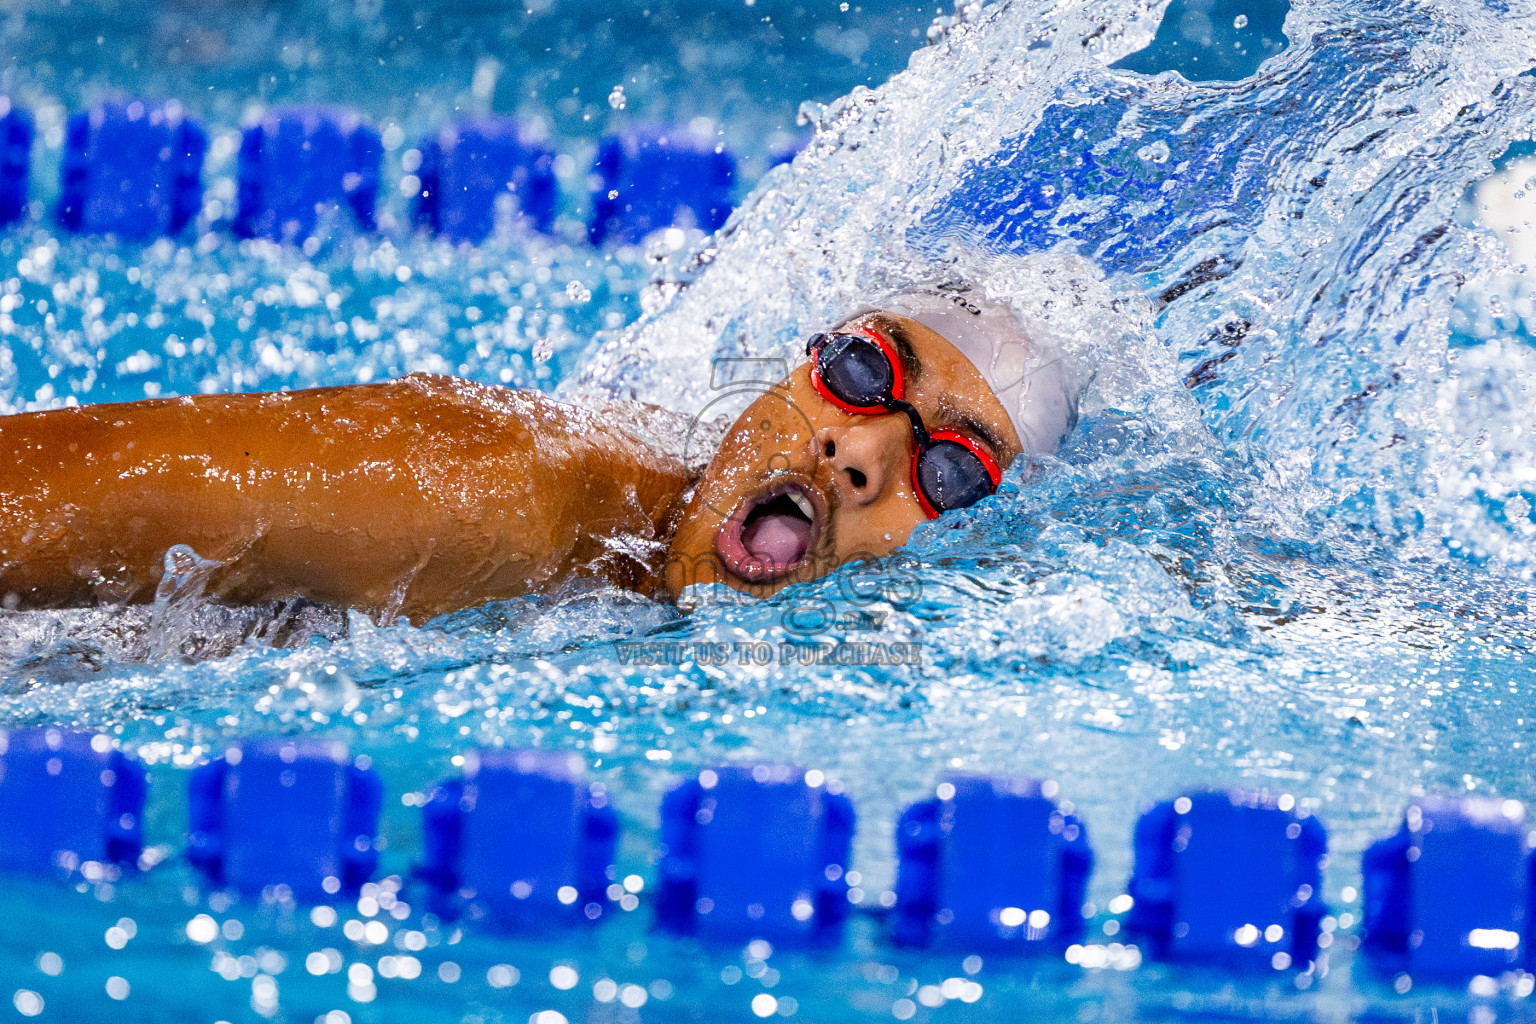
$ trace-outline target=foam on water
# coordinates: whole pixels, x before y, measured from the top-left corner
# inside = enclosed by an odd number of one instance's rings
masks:
[[[718,359],[716,383],[795,359],[804,335],[874,296],[942,274],[976,279],[1060,340],[1086,385],[1079,426],[1059,456],[1014,465],[998,498],[923,526],[899,555],[758,601],[702,589],[681,610],[608,591],[577,590],[494,605],[415,627],[297,607],[252,613],[210,608],[172,588],[153,609],[4,615],[2,721],[111,727],[158,765],[150,837],[170,841],[185,765],[252,731],[326,731],[369,750],[395,792],[423,788],[474,742],[577,749],[606,783],[630,830],[620,870],[644,870],[656,799],[669,778],[713,761],[758,758],[813,763],[846,784],[862,815],[856,858],[871,899],[892,880],[890,822],[945,769],[1055,776],[1089,826],[1100,858],[1090,895],[1101,907],[1124,886],[1137,803],[1192,785],[1244,785],[1291,791],[1331,827],[1328,900],[1346,912],[1359,851],[1421,790],[1536,797],[1529,741],[1536,452],[1527,415],[1533,359],[1526,272],[1479,217],[1479,202],[1513,228],[1529,215],[1473,188],[1535,124],[1536,5],[1298,2],[1285,21],[1290,46],[1243,81],[1196,83],[1111,66],[1151,40],[1162,8],[1124,0],[1034,0],[976,10],[888,84],[809,111],[818,134],[794,165],[775,169],[706,250],[676,255],[637,300],[647,315],[576,363],[577,342],[603,323],[575,319],[547,378],[516,362],[527,336],[455,339],[447,315],[479,294],[456,278],[467,260],[540,298],[564,284],[524,250],[472,255],[413,240],[412,267],[439,260],[411,326],[378,318],[377,345],[273,369],[258,345],[227,345],[185,381],[165,363],[149,373],[169,391],[334,381],[422,367],[403,353],[403,326],[450,369],[488,379],[560,384],[566,394],[638,397],[716,421],[749,401],[752,388],[711,387],[701,368]],[[651,1001],[644,1016],[685,1019],[706,1005],[746,1017],[750,993],[720,980],[729,960],[647,940],[636,921],[554,947],[469,936],[453,955],[480,972],[505,956],[529,979],[521,989],[431,988],[432,1008],[413,1007],[403,983],[366,1012],[457,1020],[466,1001],[524,1014],[553,1005],[573,1020],[595,1011],[585,983],[600,975],[667,979],[673,1002]],[[1083,1019],[1155,1018],[1178,1010],[1335,1017],[1392,993],[1361,970],[1336,972],[1308,993],[1144,969],[1131,982],[1044,971],[1039,984],[989,965],[979,1014],[1027,1004]],[[909,984],[958,973],[958,965],[892,957],[860,930],[846,962],[774,962],[803,1016],[886,1018]],[[180,305],[238,265],[250,295],[344,265],[364,279],[377,250],[302,259],[225,242],[149,255]],[[51,396],[33,390],[48,363],[28,341],[8,340],[10,406],[110,396],[62,372]],[[765,663],[644,665],[613,642],[639,639],[769,652]],[[163,905],[187,879],[171,867],[120,891],[165,944],[192,911]],[[143,982],[165,1008],[190,998],[164,979],[189,971],[189,993],[225,992],[204,951],[181,951]],[[921,657],[878,664],[801,664],[802,640],[915,646]],[[247,910],[253,939],[224,944],[304,950],[337,941],[303,927],[282,940],[279,910]],[[111,249],[67,241],[71,275],[19,280],[55,295]],[[538,981],[559,957],[580,961],[584,986],[565,996]],[[385,835],[402,851],[414,840],[411,808],[388,810]],[[284,299],[269,331],[299,334],[311,316]],[[12,925],[2,941],[26,961],[42,942]],[[607,279],[572,245],[557,255],[596,285]],[[310,1016],[330,1006],[298,980],[294,1005]],[[58,926],[104,914],[82,896]],[[614,279],[636,288],[648,273],[639,257]],[[9,234],[13,255],[54,244]],[[377,275],[400,302],[394,266]]]

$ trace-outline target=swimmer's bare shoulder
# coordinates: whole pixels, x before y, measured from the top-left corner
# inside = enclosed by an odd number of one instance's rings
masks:
[[[281,393],[200,396],[89,406],[0,418],[0,598],[9,608],[153,600],[170,547],[187,544],[199,557],[223,563],[209,578],[208,593],[235,604],[296,596],[413,620],[531,591],[602,558],[604,539],[624,535],[665,541],[690,478],[686,467],[651,443],[636,417],[566,405],[540,394],[436,376],[414,375],[390,382]],[[645,586],[645,568],[609,558],[606,567],[630,585]]]

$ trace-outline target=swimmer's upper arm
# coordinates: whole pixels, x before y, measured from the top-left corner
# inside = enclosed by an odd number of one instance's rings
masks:
[[[615,428],[539,395],[441,377],[415,376],[386,383],[263,395],[221,395],[86,407],[0,419],[0,553],[0,597],[15,606],[150,600],[161,577],[166,549],[180,543],[223,565],[209,592],[239,602],[291,596],[416,617],[526,592],[571,566],[591,530],[654,529],[688,481],[682,468]]]

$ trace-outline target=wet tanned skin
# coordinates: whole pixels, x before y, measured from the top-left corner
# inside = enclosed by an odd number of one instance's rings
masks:
[[[692,498],[672,544],[665,580],[674,597],[692,583],[718,582],[762,596],[795,582],[815,578],[854,558],[885,555],[906,542],[912,530],[927,518],[916,499],[910,474],[913,444],[909,421],[899,413],[869,416],[845,413],[814,390],[808,362],[752,404],[731,428]],[[850,322],[874,327],[896,342],[906,368],[906,397],[919,411],[929,431],[950,427],[982,440],[999,466],[1006,468],[1021,451],[1020,441],[1004,410],[974,366],[944,338],[918,322],[888,313],[873,313]],[[746,504],[788,481],[804,487],[818,514],[813,543],[803,563],[782,578],[760,583],[731,572],[715,549],[722,524]]]
[[[163,578],[168,548],[185,544],[207,561],[204,594],[234,604],[297,597],[419,622],[437,614],[537,591],[582,572],[647,592],[664,583],[674,596],[688,583],[716,581],[761,595],[825,573],[848,559],[891,552],[924,519],[910,482],[911,434],[905,416],[846,414],[813,391],[807,363],[753,403],[730,431],[683,513],[690,479],[685,467],[628,424],[661,412],[631,403],[592,412],[538,394],[419,374],[386,383],[268,394],[202,396],[102,405],[0,417],[0,607],[27,608],[152,600]],[[999,466],[1009,464],[1021,448],[1005,413],[970,363],[937,334],[905,318],[875,313],[864,318],[899,343],[907,370],[907,396],[931,430],[950,426],[986,440]],[[715,553],[722,522],[786,480],[795,482],[817,513],[813,548],[794,570],[767,583],[738,577]],[[609,550],[616,537],[627,552],[652,547],[648,561]]]
[[[0,599],[11,608],[152,600],[163,575],[166,549],[181,543],[222,564],[209,578],[206,593],[230,604],[298,597],[414,620],[539,589],[600,558],[603,537],[625,534],[666,540],[689,479],[684,467],[621,426],[645,410],[627,407],[618,415],[589,412],[540,395],[415,374],[393,382],[276,394],[208,396],[92,406],[0,418]],[[599,563],[622,584],[645,588],[647,569],[620,556]]]

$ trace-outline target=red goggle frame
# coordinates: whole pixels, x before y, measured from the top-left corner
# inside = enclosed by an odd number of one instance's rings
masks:
[[[828,338],[824,335],[812,340],[808,347],[811,363],[810,380],[817,393],[836,407],[851,414],[872,415],[901,412],[908,417],[913,430],[914,448],[910,469],[913,490],[920,506],[929,518],[936,518],[946,510],[937,508],[930,499],[920,481],[919,464],[936,446],[947,443],[961,446],[977,458],[985,469],[994,490],[999,485],[1002,473],[995,460],[972,438],[953,430],[927,431],[917,410],[904,400],[904,373],[901,360],[893,344],[881,333],[865,326],[855,326],[842,332],[858,334],[875,343],[885,355],[892,373],[892,384],[880,403],[873,405],[855,405],[837,395],[823,380],[820,370],[820,357]]]

